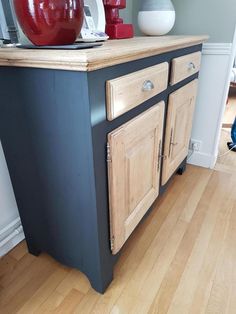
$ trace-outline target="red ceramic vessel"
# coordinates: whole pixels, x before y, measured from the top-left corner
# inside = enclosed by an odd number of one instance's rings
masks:
[[[66,45],[74,43],[81,30],[83,22],[83,7],[84,5],[83,0],[14,0],[15,12],[22,30],[32,43],[38,46],[47,45]]]

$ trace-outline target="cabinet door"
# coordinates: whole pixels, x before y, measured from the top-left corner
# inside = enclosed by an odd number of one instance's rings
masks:
[[[168,181],[171,176],[176,170],[180,164],[186,157],[188,153],[189,142],[191,134],[193,114],[194,112],[197,89],[198,80],[195,80],[190,83],[186,85],[170,95],[169,100],[167,117],[166,134],[165,138],[164,155],[165,156],[163,165],[162,182],[162,186]]]
[[[108,147],[110,151],[108,161],[109,188],[110,222],[112,254],[116,254],[121,248],[134,229],[143,217],[159,194],[160,164],[160,159],[162,143],[164,112],[164,102],[161,102],[122,126],[108,135]]]

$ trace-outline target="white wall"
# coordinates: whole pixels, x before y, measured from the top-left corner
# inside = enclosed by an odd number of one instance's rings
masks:
[[[129,24],[127,23],[132,23],[132,18],[133,6],[133,2],[132,0],[128,0],[126,3],[126,8],[119,11],[120,15],[124,20],[124,23]]]
[[[220,42],[232,42],[235,22],[236,2],[235,0],[226,0],[228,1],[218,0],[172,0],[174,6],[176,11],[176,22],[171,34],[209,34],[210,36],[209,42],[219,43]],[[137,25],[137,17],[140,5],[143,0],[127,0],[128,5],[125,13],[127,18],[135,25],[136,35],[141,35]]]
[[[192,138],[202,142],[201,150],[193,154],[189,162],[198,165],[206,167],[213,167],[215,161],[218,153],[218,146],[221,123],[222,116],[227,96],[227,84],[229,77],[229,73],[232,62],[231,53],[232,53],[231,46],[233,42],[236,20],[236,0],[230,0],[225,1],[217,0],[180,0],[172,0],[176,11],[176,22],[171,34],[175,35],[204,34],[208,34],[210,37],[208,44],[204,45],[202,63],[199,82],[199,90],[195,114],[193,124]],[[133,4],[132,8],[133,12],[126,13],[133,22],[136,27],[136,35],[140,34],[137,25],[137,17],[140,0],[130,0]]]
[[[208,43],[203,46],[202,62],[199,80],[199,88],[193,124],[192,139],[203,142],[200,151],[193,154],[189,160],[189,163],[209,168],[213,167],[217,158],[218,152],[216,149],[217,136],[220,125],[221,114],[227,97],[225,89],[226,83],[228,79],[228,74],[229,64],[231,61],[231,53],[232,45],[228,43],[214,44]]]
[[[21,228],[21,224],[18,211],[16,202],[9,175],[5,159],[1,144],[0,145],[0,256],[4,255],[8,251],[16,244],[23,239],[23,234]]]
[[[176,22],[172,32],[174,34],[209,34],[210,36],[209,42],[217,43],[221,43],[232,42],[233,38],[235,25],[236,21],[236,0],[228,0],[224,1],[220,0],[180,0],[172,0],[176,11]]]
[[[195,0],[191,1],[187,0],[172,0],[176,10],[176,22],[171,34],[208,34],[210,38],[207,44],[204,45],[203,52],[202,64],[199,81],[199,90],[194,119],[193,124],[192,138],[202,142],[202,146],[200,152],[195,152],[191,158],[190,163],[207,167],[213,167],[217,157],[219,137],[221,125],[222,116],[226,103],[229,79],[229,73],[232,62],[232,45],[234,36],[236,21],[236,0],[223,1],[217,0]]]

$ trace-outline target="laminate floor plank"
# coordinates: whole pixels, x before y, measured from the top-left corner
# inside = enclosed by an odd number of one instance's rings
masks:
[[[29,300],[27,300],[17,313],[22,314],[29,314],[33,313],[47,300],[48,296],[49,295],[54,292],[57,287],[63,280],[65,278],[69,271],[67,268],[60,266],[46,279],[46,280],[32,296]]]
[[[75,269],[72,269],[67,275],[64,280],[60,283],[56,289],[56,291],[63,295],[68,295],[71,289],[73,288],[79,291],[83,294],[85,294],[89,291],[90,287],[90,284],[87,278],[84,274],[79,271]]]
[[[10,251],[8,255],[12,257],[18,261],[23,258],[24,254],[25,256],[27,252],[27,246],[25,241],[22,241],[22,242],[18,244],[15,248]]]
[[[204,193],[185,234],[171,265],[168,272],[162,282],[160,289],[159,289],[150,309],[149,313],[167,313],[170,305],[174,296],[180,280],[184,271],[187,266],[187,263],[191,255],[192,251],[201,231],[201,229],[208,212],[213,208],[216,203],[216,198],[218,198],[218,186],[219,183],[222,188],[227,181],[226,178],[222,184],[220,180],[218,174],[214,173],[211,178],[209,182],[208,186]]]
[[[131,294],[134,296],[138,296],[140,303],[143,303],[142,298],[143,293],[139,294],[142,290],[144,285],[146,288],[151,286],[149,282],[145,282],[149,276],[151,280],[155,277],[157,287],[159,277],[152,276],[155,274],[155,269],[158,269],[158,276],[162,276],[165,271],[168,264],[168,258],[166,258],[166,264],[163,258],[167,255],[170,261],[174,251],[178,246],[177,244],[181,239],[188,224],[182,220],[178,222],[185,208],[184,204],[188,207],[188,199],[190,198],[198,180],[193,180],[191,176],[187,176],[177,199],[169,210],[169,213],[145,254],[141,260],[139,265],[115,306],[119,308],[120,303],[120,308],[124,308],[124,304],[128,303],[128,299]],[[200,178],[202,174],[205,170],[201,169],[194,174],[194,178]],[[149,297],[153,294],[149,291]],[[137,310],[141,308],[140,305],[137,305],[138,309]],[[169,249],[169,244],[173,248]]]
[[[145,253],[158,233],[170,211],[184,188],[187,184],[186,183],[187,178],[191,176],[189,172],[185,177],[175,177],[176,184],[170,185],[171,197],[167,199],[165,194],[162,200],[157,202],[155,205],[158,210],[154,209],[144,222],[144,223],[139,226],[135,233],[131,237],[124,248],[120,259],[115,269],[115,277],[112,283],[108,289],[105,295],[100,297],[94,307],[95,313],[109,313],[122,292],[130,281],[135,271],[139,265]],[[118,308],[117,304],[115,308]]]
[[[223,314],[229,312],[230,302],[230,298],[236,298],[236,291],[232,289],[235,285],[235,280],[234,273],[235,269],[236,249],[235,242],[236,244],[236,200],[235,205],[232,211],[230,218],[230,222],[228,228],[226,239],[224,243],[224,249],[220,260],[217,269],[213,282],[211,291],[206,310],[206,314]]]
[[[83,294],[79,291],[73,288],[65,297],[61,303],[59,305],[52,313],[61,314],[70,313],[74,313],[75,310],[78,305],[81,301],[83,297]]]
[[[9,271],[2,274],[0,280],[0,285],[6,290],[7,287],[15,282],[17,282],[21,281],[20,278],[26,273],[27,273],[32,264],[36,259],[36,257],[32,255],[27,253],[18,261],[14,260],[15,261],[13,266],[12,267]],[[10,255],[9,257],[12,259],[12,258]]]
[[[225,192],[220,185],[215,191],[215,195],[213,198],[214,202],[210,204],[210,208],[214,208],[214,210],[209,210],[203,223],[198,237],[195,243],[191,254],[186,265],[182,276],[168,312],[168,314],[173,314],[177,313],[186,314],[190,312],[190,309],[197,285],[199,274],[202,268],[203,263],[216,225],[222,227],[217,231],[221,231],[221,235],[224,234],[225,228],[224,217],[229,217],[231,211],[234,203],[230,195],[236,195],[236,186],[234,180],[228,180],[228,175],[225,175]],[[183,298],[183,294],[188,297]],[[220,252],[220,248],[218,244],[218,249]]]
[[[197,314],[202,314],[206,312],[206,308],[211,291],[212,287],[213,281],[218,263],[221,256],[225,239],[226,233],[230,220],[230,213],[232,209],[229,203],[229,207],[224,210],[220,212],[217,218],[217,221],[207,248],[204,260],[201,268],[198,274],[197,284],[191,306],[188,313]]]
[[[124,246],[120,258],[115,266],[114,279],[104,295],[100,295],[92,289],[87,278],[79,271],[62,266],[46,254],[35,257],[27,253],[25,241],[0,260],[0,314],[45,314],[49,313],[78,314],[121,314],[138,313],[145,314],[149,313],[174,314],[236,314],[236,178],[235,174],[222,168],[218,171],[213,171],[188,165],[186,173],[182,176],[176,176],[163,196],[155,202],[153,210],[141,223]]]
[[[95,308],[94,310],[94,306],[97,302],[100,297],[101,299],[101,296],[95,291],[91,288],[90,289],[87,293],[81,300],[79,304],[75,307],[74,312],[74,314],[79,314],[83,313],[84,314],[89,314],[93,312],[96,313],[100,312]]]
[[[65,297],[65,296],[61,294],[54,290],[51,294],[49,294],[47,298],[34,312],[34,314],[45,314],[55,312],[55,310],[63,301]]]
[[[10,275],[16,266],[17,265],[17,261],[9,255],[6,255],[0,259],[0,285],[3,286],[3,278]]]
[[[15,281],[8,286],[3,292],[6,293],[1,294],[0,300],[1,308],[4,313],[16,313],[22,307],[24,303],[28,301],[34,294],[44,283],[47,279],[54,271],[57,263],[50,258],[44,254],[44,260],[37,259],[32,263],[31,267],[26,270],[24,276],[20,277],[19,281]]]

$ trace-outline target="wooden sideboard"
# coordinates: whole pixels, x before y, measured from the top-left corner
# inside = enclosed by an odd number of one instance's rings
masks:
[[[94,289],[103,293],[113,278],[113,268],[117,259],[122,252],[122,247],[159,195],[165,191],[171,178],[176,172],[183,173],[185,167],[197,92],[198,74],[200,68],[202,44],[208,36],[165,36],[163,37],[143,37],[126,40],[110,41],[99,48],[80,51],[0,49],[0,134],[29,250],[33,254],[38,255],[43,250],[65,265],[77,268],[87,275]]]

